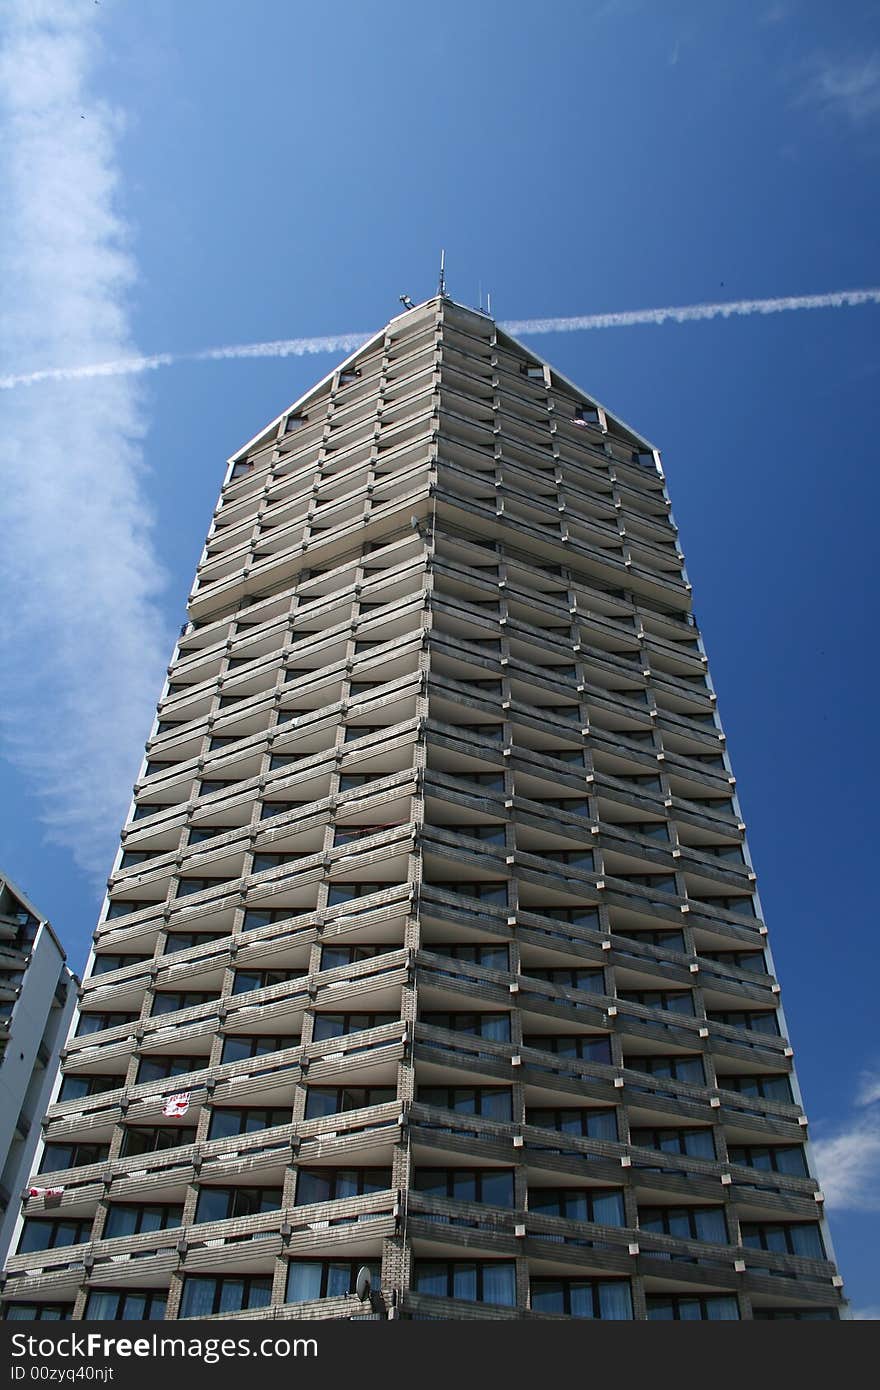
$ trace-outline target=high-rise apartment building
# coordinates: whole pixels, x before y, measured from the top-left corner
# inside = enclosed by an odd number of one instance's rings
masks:
[[[35,1182],[55,1191],[29,1199],[3,1291],[7,1313],[88,1318],[285,1317],[723,1319],[839,1317],[843,1297],[805,1144],[807,1131],[735,789],[658,456],[653,447],[482,315],[439,296],[397,318],[234,456],[227,472],[112,877]]]
[[[0,1268],[11,1245],[21,1206],[22,1189],[28,1183],[40,1136],[40,1125],[51,1095],[61,1052],[75,1009],[77,980],[67,966],[65,952],[48,921],[8,877],[0,872]]]

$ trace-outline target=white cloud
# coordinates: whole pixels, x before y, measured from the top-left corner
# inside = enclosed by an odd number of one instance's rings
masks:
[[[863,1308],[851,1310],[850,1317],[854,1320],[871,1320],[880,1321],[880,1306],[871,1306]]]
[[[836,58],[824,55],[813,61],[803,98],[829,114],[841,113],[855,125],[864,125],[880,114],[880,52],[873,52]]]
[[[812,1146],[816,1167],[829,1209],[872,1211],[880,1210],[880,1096],[880,1072],[865,1072],[860,1079],[856,1100],[859,1111],[849,1126],[829,1135],[817,1138]]]
[[[47,832],[91,872],[107,871],[171,643],[156,602],[163,580],[150,535],[151,519],[144,498],[142,439],[146,426],[135,380],[91,376],[85,383],[50,379],[39,392],[15,392],[4,400],[3,443],[5,481],[0,502],[4,602],[0,729],[7,756],[17,763],[41,798]],[[4,11],[0,74],[4,199],[0,249],[2,369],[5,373],[83,364],[133,354],[126,301],[135,275],[117,209],[119,119],[88,92],[100,7],[63,0],[13,0]]]

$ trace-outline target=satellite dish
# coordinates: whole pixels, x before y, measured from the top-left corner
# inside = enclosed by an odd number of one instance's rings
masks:
[[[366,1302],[369,1298],[371,1290],[371,1271],[365,1266],[361,1266],[358,1270],[356,1278],[356,1292],[357,1296],[361,1302]]]

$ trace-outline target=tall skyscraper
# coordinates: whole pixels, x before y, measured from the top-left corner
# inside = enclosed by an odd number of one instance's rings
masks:
[[[8,1253],[21,1207],[22,1189],[29,1179],[40,1135],[40,1124],[52,1093],[60,1053],[75,1009],[77,980],[67,966],[65,952],[48,921],[6,874],[0,873],[0,1267]]]
[[[666,1319],[837,1318],[843,1298],[805,1145],[806,1127],[729,761],[657,453],[651,445],[480,314],[440,296],[401,315],[231,458],[122,839],[36,1181],[53,1192],[30,1198],[3,1291],[8,1317],[26,1306],[77,1318],[226,1316]]]

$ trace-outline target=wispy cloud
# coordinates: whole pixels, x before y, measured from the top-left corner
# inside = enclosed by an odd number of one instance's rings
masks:
[[[710,302],[691,305],[641,309],[590,315],[502,321],[498,326],[509,333],[524,336],[673,323],[703,322],[723,318],[770,315],[787,312],[880,304],[880,289],[868,288],[802,296]],[[182,363],[313,355],[355,350],[373,335],[363,332],[348,333],[231,345],[182,354],[169,352],[146,356],[130,356],[83,364],[44,368],[0,375],[0,391],[52,382],[69,382],[141,374]]]
[[[43,391],[14,393],[3,406],[4,484],[1,499],[4,657],[0,681],[0,730],[6,755],[19,765],[41,798],[48,835],[68,848],[88,872],[106,872],[130,788],[170,643],[156,601],[164,581],[151,539],[141,445],[145,424],[136,381],[84,366],[133,356],[126,302],[135,274],[117,208],[116,148],[120,125],[114,113],[91,98],[89,87],[100,7],[63,0],[8,0],[3,14],[0,74],[4,195],[0,258],[3,289],[2,350],[6,373],[31,374],[48,366]]]
[[[843,114],[854,126],[863,126],[880,116],[880,52],[874,51],[837,57],[822,54],[809,63],[809,74],[801,94],[801,101],[818,107],[827,114]]]
[[[833,1134],[823,1135],[815,1140],[812,1147],[817,1168],[829,1208],[868,1211],[880,1210],[880,1071],[862,1073],[856,1099],[856,1112],[850,1124]]]

